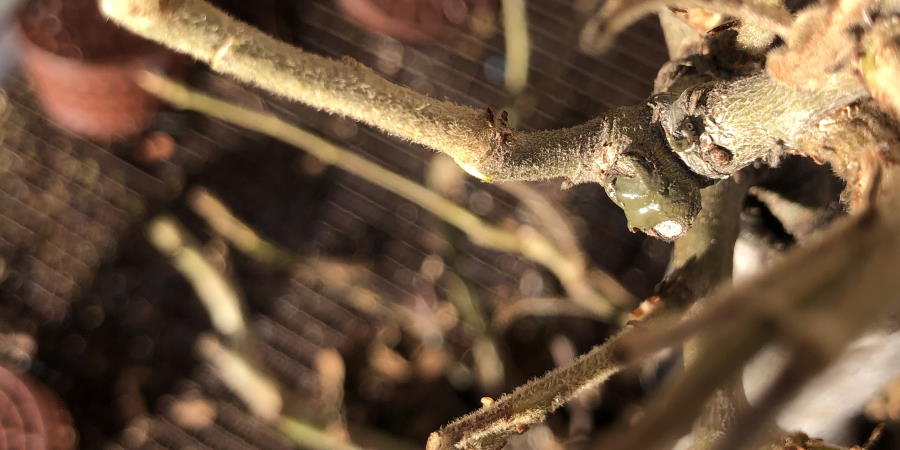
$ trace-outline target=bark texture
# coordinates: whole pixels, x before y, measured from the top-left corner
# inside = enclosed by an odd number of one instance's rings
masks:
[[[812,94],[779,84],[763,72],[735,80],[698,84],[684,91],[655,95],[640,105],[621,107],[572,128],[540,131],[522,131],[509,128],[504,111],[481,110],[431,98],[386,80],[374,71],[350,59],[335,60],[312,54],[277,40],[219,10],[203,0],[101,0],[104,13],[130,30],[208,63],[212,69],[327,112],[352,118],[395,136],[448,154],[471,174],[485,181],[565,179],[570,183],[599,182],[628,217],[629,227],[669,241],[679,238],[690,226],[700,207],[699,189],[713,178],[724,178],[757,159],[770,159],[792,143],[793,136],[821,114],[867,95],[856,78],[845,72],[833,75],[826,87]]]

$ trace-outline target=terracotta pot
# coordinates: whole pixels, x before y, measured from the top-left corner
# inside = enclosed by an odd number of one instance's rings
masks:
[[[384,34],[403,41],[420,42],[430,41],[448,36],[458,28],[467,24],[470,17],[478,11],[485,11],[494,3],[490,0],[336,0],[348,16],[372,31]]]
[[[51,450],[70,450],[75,448],[77,437],[69,414],[55,395],[45,388],[5,368],[0,365],[0,448],[8,449]]]
[[[140,38],[116,26],[100,15],[96,0],[31,0],[21,11],[19,22],[23,45],[23,65],[44,111],[56,125],[72,133],[93,139],[114,140],[138,134],[151,124],[160,106],[158,100],[138,87],[134,77],[145,69],[170,73],[177,72],[186,65],[183,58],[155,44]]]

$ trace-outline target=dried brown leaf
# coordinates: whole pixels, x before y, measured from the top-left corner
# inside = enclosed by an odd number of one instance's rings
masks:
[[[786,34],[793,20],[789,12],[784,8],[771,2],[758,0],[608,0],[603,6],[584,26],[581,37],[581,45],[584,50],[591,53],[598,53],[606,49],[617,35],[631,24],[662,7],[672,7],[682,9],[697,9],[730,16],[780,35]]]
[[[786,84],[803,89],[815,89],[825,84],[829,75],[848,63],[855,45],[853,38],[848,31],[852,26],[863,21],[865,9],[873,4],[874,0],[837,0],[832,2],[824,2],[801,11],[787,38],[785,46],[770,53],[767,60],[767,70],[772,77]]]

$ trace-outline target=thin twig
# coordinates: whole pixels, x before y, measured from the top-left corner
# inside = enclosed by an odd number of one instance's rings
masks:
[[[196,347],[197,353],[214,367],[216,373],[226,385],[230,389],[246,404],[251,413],[267,421],[274,421],[280,417],[283,404],[282,398],[278,384],[267,375],[263,373],[238,352],[223,345],[214,336],[202,336],[197,340]]]
[[[346,368],[344,360],[339,351],[333,348],[325,348],[315,353],[314,366],[317,374],[319,391],[317,402],[319,407],[319,415],[326,424],[325,428],[333,435],[345,437],[349,436],[347,425],[344,415],[344,385],[346,378]]]
[[[525,89],[528,79],[530,52],[530,43],[527,18],[526,0],[503,0],[501,8],[504,32],[506,53],[505,76],[505,83],[507,90],[513,95],[517,95]]]
[[[571,317],[585,319],[596,318],[591,312],[573,303],[561,298],[536,297],[518,299],[498,306],[493,313],[492,325],[500,334],[518,320],[529,317]]]
[[[521,387],[498,401],[452,423],[432,435],[428,445],[428,449],[467,448],[499,448],[507,436],[543,419],[548,414],[573,397],[577,396],[586,389],[597,385],[621,367],[611,363],[606,359],[613,355],[609,351],[615,348],[623,333],[582,357],[570,366],[552,371],[544,376]],[[740,203],[728,195],[718,199],[719,209],[710,204],[710,211],[718,211],[726,207],[734,217],[730,220],[721,220],[712,212],[707,213],[710,217],[694,233],[710,232],[723,227],[736,228],[736,218]],[[710,244],[709,240],[702,245],[703,238],[698,237],[693,248],[695,252],[706,253],[710,247],[729,249],[728,237],[724,235],[721,242]],[[723,258],[719,253],[731,254],[720,249],[712,264],[718,264]],[[732,243],[737,232],[732,230],[730,234]],[[722,186],[734,186],[731,181]],[[739,196],[745,187],[738,189]]]
[[[423,186],[315,135],[292,125],[273,115],[251,111],[194,91],[163,77],[147,73],[140,82],[144,88],[177,107],[194,110],[225,121],[271,136],[309,152],[324,162],[337,166],[378,186],[409,200],[465,232],[475,244],[495,250],[516,253],[550,270],[565,286],[573,280],[583,277],[584,268],[580,263],[570,260],[549,241],[533,228],[520,226],[518,230],[510,231],[485,223],[476,215]],[[598,293],[592,291],[587,295],[583,292],[572,292],[572,298],[602,317],[611,317],[616,309]]]
[[[295,395],[263,371],[255,352],[256,340],[246,325],[241,298],[236,288],[202,254],[195,243],[194,238],[171,217],[161,216],[152,220],[148,226],[149,239],[154,246],[172,259],[173,264],[190,282],[210,317],[213,326],[219,334],[229,339],[229,346],[224,345],[213,335],[200,336],[196,343],[196,351],[201,358],[211,364],[224,383],[247,407],[252,414],[266,421],[275,422],[282,433],[305,448],[359,450],[357,446],[340,440],[322,430],[283,413],[284,393],[289,397]],[[192,201],[202,212],[216,216],[208,217],[218,230],[224,231],[238,247],[268,261],[275,255],[280,263],[290,256],[265,241],[248,227],[239,221],[216,199],[204,190],[196,190]],[[337,416],[341,425],[340,400],[343,394],[331,389],[330,407],[337,408]],[[326,376],[332,384],[338,377],[333,369]],[[327,350],[324,355],[332,359],[341,357],[332,350],[330,355]],[[340,359],[336,364],[343,365]],[[323,389],[323,394],[330,389]]]
[[[815,242],[788,253],[764,272],[742,284],[735,286],[723,286],[714,295],[714,299],[700,312],[683,320],[671,319],[644,333],[636,333],[620,343],[617,353],[625,363],[643,358],[662,349],[681,343],[701,330],[709,330],[726,323],[732,323],[750,315],[778,318],[770,305],[786,305],[803,302],[802,293],[808,292],[811,286],[822,286],[847,267],[847,253],[853,253],[843,245],[848,236],[858,235],[861,231],[861,220],[857,217],[841,221],[829,230],[827,236],[822,236]],[[803,272],[794,274],[791,267],[808,267]],[[808,270],[809,266],[814,260],[818,270]],[[784,277],[784,273],[792,273],[793,277]]]
[[[566,407],[569,414],[568,435],[565,441],[565,450],[586,450],[589,446],[590,435],[594,429],[593,422],[593,411],[596,407],[599,400],[599,390],[595,388],[584,391],[570,401]],[[557,367],[564,367],[572,364],[577,356],[577,352],[572,341],[563,335],[557,335],[550,342],[550,352]]]
[[[500,188],[516,197],[536,218],[535,225],[541,233],[545,235],[550,242],[554,244],[565,257],[574,263],[582,266],[582,270],[572,272],[572,278],[560,281],[565,283],[565,290],[571,294],[580,292],[589,297],[598,285],[599,291],[614,304],[623,307],[629,307],[635,303],[635,299],[628,290],[606,272],[596,269],[589,271],[585,268],[588,258],[568,218],[538,190],[528,184],[516,182],[498,184]]]
[[[526,221],[534,224],[536,228],[546,235],[548,239],[556,245],[563,254],[572,259],[579,260],[586,259],[580,243],[572,226],[563,213],[556,206],[534,187],[528,184],[519,182],[510,182],[496,185],[501,189],[512,195],[537,219]]]
[[[233,342],[244,342],[249,335],[242,310],[242,301],[235,287],[205,257],[173,218],[166,216],[160,216],[151,221],[147,229],[150,242],[161,252],[170,258],[174,267],[190,282],[209,315],[212,324],[216,331]]]
[[[457,310],[462,320],[472,332],[474,343],[472,347],[472,354],[475,366],[476,377],[483,392],[492,394],[501,390],[506,373],[504,364],[500,356],[497,344],[492,336],[480,304],[475,298],[463,279],[452,272],[445,274],[447,285],[446,295]]]
[[[224,204],[212,195],[204,188],[195,188],[188,194],[187,201],[194,211],[205,219],[210,226],[220,235],[229,241],[241,251],[264,263],[282,267],[291,264],[295,258],[274,244],[263,238],[251,228],[235,217]]]
[[[873,429],[870,435],[865,443],[861,446],[861,450],[870,450],[881,438],[884,430],[886,426],[886,422],[881,422]]]
[[[750,189],[750,193],[766,206],[784,227],[786,231],[797,239],[804,239],[823,226],[828,223],[829,214],[836,215],[826,208],[806,205],[793,201],[777,192],[756,186]]]
[[[366,278],[367,270],[355,264],[344,261],[322,257],[316,258],[315,263],[306,261],[298,255],[294,255],[261,236],[230,211],[226,205],[206,189],[198,186],[188,194],[188,200],[196,213],[205,219],[208,225],[218,234],[230,242],[241,252],[263,264],[271,264],[290,271],[294,277],[310,285],[321,284],[323,290],[329,293],[331,297],[364,314],[376,317],[383,323],[396,325],[425,342],[433,340],[431,327],[423,327],[419,325],[416,313],[404,305],[382,298],[381,295],[368,287],[369,282]]]
[[[578,358],[572,365],[556,369],[519,387],[512,392],[476,411],[460,418],[443,427],[431,435],[426,446],[427,450],[446,450],[457,448],[499,449],[510,435],[523,432],[529,426],[543,421],[545,417],[585,390],[599,385],[622,368],[616,363],[610,350],[617,337],[613,338]]]

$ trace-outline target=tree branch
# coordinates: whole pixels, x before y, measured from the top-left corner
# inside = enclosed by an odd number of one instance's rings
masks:
[[[569,366],[551,371],[521,387],[493,404],[453,422],[432,435],[427,450],[443,450],[453,448],[476,448],[480,449],[499,448],[509,435],[525,426],[544,420],[545,416],[585,390],[596,386],[624,367],[610,362],[611,352],[629,331],[618,335],[579,358]],[[676,243],[675,266],[688,272],[676,271],[679,282],[688,280],[687,286],[697,298],[706,294],[723,278],[730,276],[731,254],[737,233],[740,199],[746,190],[746,185],[728,180],[704,190],[704,209],[698,218],[698,224]],[[697,258],[701,258],[703,267],[712,270],[709,277],[701,270],[695,270]]]
[[[675,244],[668,274],[657,290],[657,294],[668,304],[683,309],[708,295],[722,283],[730,280],[732,273],[734,246],[740,226],[740,211],[743,205],[743,198],[748,188],[748,183],[745,176],[743,181],[725,180],[702,190],[703,208],[691,230]]]
[[[620,334],[580,357],[569,366],[558,368],[515,389],[512,393],[505,395],[495,402],[450,423],[431,435],[426,446],[426,450],[448,450],[452,448],[485,450],[501,448],[511,434],[523,432],[529,426],[543,421],[545,417],[585,390],[599,385],[623,367],[615,363],[610,350]]]
[[[510,129],[505,115],[436,100],[386,80],[367,67],[347,58],[339,61],[303,52],[236,20],[202,0],[100,0],[105,14],[130,30],[208,63],[213,69],[316,108],[355,119],[387,133],[448,154],[468,172],[483,180],[533,180],[562,177],[573,183],[599,182],[628,217],[629,227],[671,241],[686,232],[700,208],[699,189],[707,178],[722,178],[757,159],[777,154],[782,145],[790,146],[794,133],[828,110],[841,106],[867,94],[856,77],[844,72],[831,76],[832,82],[812,95],[779,85],[765,74],[697,86],[678,97],[677,93],[655,95],[641,105],[621,107],[582,124],[564,129],[527,132]],[[671,153],[674,148],[684,163]]]
[[[250,331],[244,316],[241,296],[231,281],[221,274],[215,267],[191,241],[190,237],[172,217],[163,216],[152,219],[147,228],[148,239],[158,250],[170,259],[172,264],[191,284],[197,296],[209,314],[213,328],[232,343],[244,345],[250,337]]]
[[[828,76],[824,85],[814,91],[801,91],[779,83],[763,73],[728,81],[717,81],[698,85],[685,90],[672,105],[662,123],[670,146],[693,172],[709,178],[724,178],[759,159],[775,163],[785,151],[795,151],[799,149],[798,137],[815,130],[816,121],[829,112],[866,96],[866,92],[854,74],[847,70]]]
[[[699,209],[698,183],[667,150],[654,125],[655,111],[663,107],[652,101],[642,105],[621,108],[571,128],[529,132],[516,131],[508,127],[506,115],[462,106],[446,101],[439,101],[388,81],[370,69],[348,58],[339,61],[311,54],[270,37],[201,0],[101,0],[102,11],[111,18],[132,31],[208,63],[212,69],[327,112],[346,116],[377,128],[387,133],[446,153],[471,174],[483,180],[533,180],[563,177],[573,183],[600,182],[629,217],[629,226],[669,240],[676,238],[687,229]]]
[[[813,359],[802,368],[811,375],[835,359],[849,342],[867,327],[897,309],[897,294],[900,284],[885,268],[895,266],[900,246],[896,231],[900,225],[900,171],[894,165],[887,174],[878,205],[838,223],[816,241],[787,254],[783,260],[755,279],[742,286],[722,290],[704,311],[673,326],[664,325],[645,333],[634,333],[630,338],[620,340],[616,354],[623,357],[623,363],[703,330],[707,335],[707,344],[701,351],[705,358],[697,361],[660,393],[645,411],[640,421],[600,442],[608,448],[655,448],[684,431],[709,397],[722,382],[732,376],[761,348],[776,339]],[[738,418],[735,428],[746,432],[743,437],[758,430],[757,414],[749,416],[751,422],[742,424],[743,417]]]
[[[740,213],[749,184],[748,176],[742,176],[740,182],[725,180],[702,191],[703,209],[691,230],[675,243],[672,264],[677,269],[668,275],[660,292],[669,304],[674,296],[682,297],[680,303],[691,301],[695,302],[689,315],[703,309],[714,289],[731,280],[733,269],[734,247],[740,228]],[[694,422],[692,434],[694,450],[708,450],[731,426],[735,418],[748,405],[740,377],[734,377],[714,393]],[[683,349],[684,366],[688,367],[704,357],[703,349],[710,344],[704,336],[697,336],[685,342]]]
[[[628,110],[571,129],[528,133],[515,132],[507,127],[502,114],[466,107],[447,101],[440,101],[388,81],[371,69],[349,58],[336,60],[309,53],[279,41],[246,24],[236,20],[202,0],[102,0],[101,5],[105,14],[130,30],[207,63],[212,69],[327,112],[351,118],[403,139],[417,143],[448,154],[475,176],[489,180],[543,179],[563,176],[574,180],[591,179],[586,158],[595,149],[609,144],[618,138],[617,127],[609,125],[618,120],[630,121],[634,111]]]
[[[529,62],[531,49],[527,17],[526,0],[503,0],[501,8],[506,53],[505,74],[505,85],[510,94],[517,95],[523,91],[527,84],[530,66]]]
[[[813,243],[788,254],[784,260],[744,286],[722,290],[708,306],[692,317],[672,325],[661,325],[647,333],[636,333],[619,341],[615,353],[626,363],[706,330],[705,343],[697,350],[704,358],[695,362],[651,403],[639,422],[602,442],[611,448],[639,448],[654,447],[684,431],[691,418],[699,414],[705,400],[716,394],[716,387],[732,377],[747,360],[774,337],[779,337],[797,353],[813,357],[784,376],[784,392],[791,391],[798,380],[807,378],[833,360],[854,336],[896,306],[897,282],[887,279],[882,267],[893,266],[899,249],[895,230],[900,226],[897,157],[900,147],[896,128],[877,112],[861,107],[836,110],[793,139],[799,150],[828,162],[849,182],[853,180],[851,189],[860,193],[856,209],[863,212],[839,223]],[[733,426],[726,435],[725,445],[736,445],[755,433],[779,402],[773,401],[730,418]],[[882,195],[874,209],[877,176],[882,169],[886,173]],[[829,330],[823,334],[811,330]],[[777,391],[769,399],[781,396]]]

